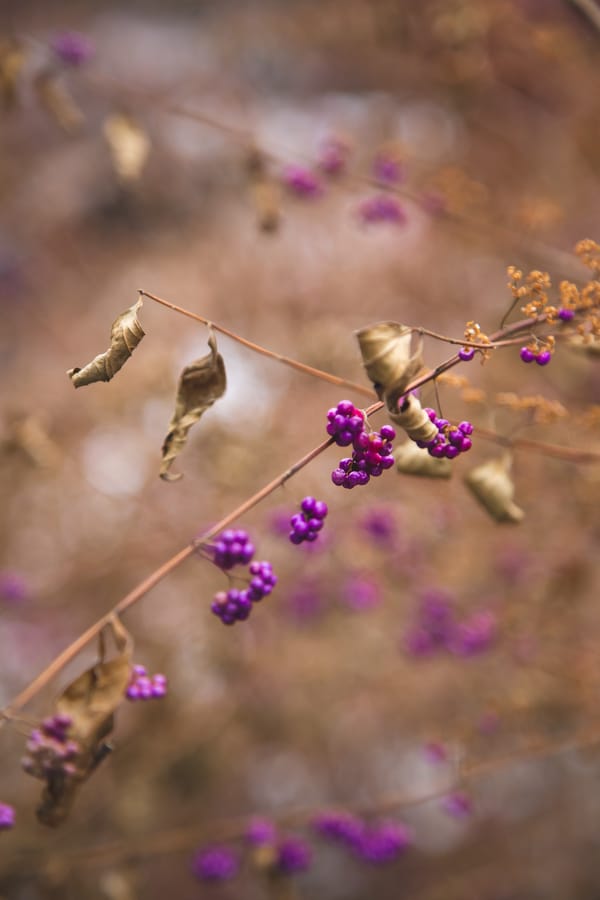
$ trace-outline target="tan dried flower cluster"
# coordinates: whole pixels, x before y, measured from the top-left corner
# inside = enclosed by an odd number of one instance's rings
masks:
[[[600,405],[591,405],[581,412],[576,419],[577,424],[585,428],[595,428],[600,427]]]
[[[575,249],[575,253],[583,263],[595,273],[600,274],[600,244],[590,239],[583,239],[576,244]]]
[[[525,411],[533,413],[533,421],[537,424],[550,424],[569,415],[567,410],[560,402],[552,401],[541,395],[520,396],[511,392],[502,392],[495,395],[495,402],[500,406],[504,406],[514,411]]]
[[[557,314],[557,310],[553,307],[548,307],[548,296],[547,292],[551,286],[551,279],[549,273],[538,270],[530,271],[523,282],[523,272],[512,265],[506,270],[509,277],[508,286],[516,301],[525,301],[521,308],[524,314],[531,318],[536,318],[543,310],[551,321]]]

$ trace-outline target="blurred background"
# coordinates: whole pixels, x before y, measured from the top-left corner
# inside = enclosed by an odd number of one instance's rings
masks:
[[[386,318],[461,338],[467,319],[493,333],[511,304],[505,267],[548,270],[554,282],[590,278],[571,250],[580,238],[598,238],[600,151],[600,15],[595,4],[562,0],[278,0],[150,3],[6,2],[0,10],[0,363],[2,367],[0,502],[0,694],[5,705],[62,649],[162,562],[324,439],[327,409],[347,396],[361,407],[366,400],[293,371],[221,337],[229,390],[194,429],[174,468],[185,476],[174,484],[159,480],[160,455],[181,367],[206,352],[207,329],[147,300],[139,315],[147,337],[114,381],[74,390],[65,373],[107,349],[111,322],[146,289],[273,350],[366,385],[353,331]],[[239,522],[280,577],[276,588],[247,621],[228,629],[209,611],[214,592],[228,588],[226,576],[201,557],[190,559],[123,617],[136,642],[135,661],[170,678],[166,699],[122,706],[117,715],[114,753],[84,786],[68,821],[54,832],[34,819],[42,785],[19,769],[27,727],[4,728],[0,800],[16,807],[17,827],[0,835],[0,897],[55,898],[263,897],[504,899],[595,898],[600,890],[598,700],[600,691],[598,584],[599,467],[516,451],[512,471],[522,523],[498,526],[462,484],[468,469],[502,454],[477,428],[588,450],[597,448],[600,375],[597,358],[561,347],[546,369],[521,364],[517,347],[454,370],[466,378],[423,390],[422,401],[476,426],[472,453],[456,461],[451,480],[417,478],[392,471],[353,492],[334,487],[329,477],[343,451],[331,448]],[[412,847],[387,863],[362,859],[314,833],[313,814],[333,807],[408,826]],[[312,863],[296,876],[266,878],[244,839],[248,818],[258,813],[311,846]],[[193,853],[216,842],[234,848],[246,861],[237,879],[211,884],[193,876]],[[296,547],[289,543],[287,521],[307,493],[327,501],[331,512],[317,542]],[[96,658],[92,644],[25,711],[34,719],[47,715],[58,691]],[[497,401],[500,392],[543,396],[555,406],[541,421]],[[427,339],[424,360],[431,367],[451,355],[447,345]]]

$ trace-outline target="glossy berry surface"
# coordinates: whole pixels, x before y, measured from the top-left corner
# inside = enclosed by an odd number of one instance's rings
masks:
[[[473,425],[467,421],[463,421],[456,425],[452,425],[446,418],[438,417],[435,409],[425,407],[425,411],[434,425],[438,428],[438,434],[430,441],[416,441],[418,446],[427,450],[431,457],[453,459],[472,448],[472,442],[470,436],[473,432]]]
[[[126,698],[131,701],[157,699],[166,696],[168,688],[167,677],[161,673],[149,676],[145,667],[141,665],[134,665],[132,669],[131,679],[126,690]]]
[[[341,460],[331,475],[333,483],[348,489],[369,483],[371,477],[378,477],[387,469],[391,468],[394,462],[392,454],[392,442],[395,437],[395,431],[391,426],[383,425],[380,432],[367,433],[364,429],[354,438],[352,456]]]
[[[327,434],[334,438],[336,445],[343,447],[348,446],[352,444],[364,430],[365,418],[364,413],[353,405],[351,401],[344,400],[339,402],[337,407],[329,410],[327,414],[328,423],[326,428]]]
[[[474,358],[475,354],[475,349],[473,348],[464,347],[459,350],[458,354],[459,358],[463,361],[470,361]]]
[[[301,501],[301,512],[296,514],[291,518],[290,523],[291,530],[289,534],[290,541],[295,544],[299,544],[305,541],[312,542],[316,540],[323,526],[325,518],[328,512],[328,507],[323,501],[317,500],[314,497],[308,496]]]
[[[520,351],[520,357],[522,361],[526,363],[530,363],[534,361],[535,357],[535,353],[531,349],[527,347],[523,347]]]
[[[239,564],[246,565],[250,562],[255,552],[255,548],[251,541],[247,532],[240,529],[228,529],[223,531],[216,541],[213,550],[213,562],[220,568],[224,570],[228,570]]]

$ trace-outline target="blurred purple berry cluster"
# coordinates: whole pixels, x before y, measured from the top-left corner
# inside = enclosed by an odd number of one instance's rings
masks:
[[[87,62],[94,54],[94,47],[91,41],[83,34],[76,32],[63,32],[55,36],[51,44],[51,48],[56,57],[62,62],[67,65],[77,67]]]
[[[426,448],[430,456],[437,458],[455,459],[459,454],[466,452],[472,448],[472,442],[470,436],[474,430],[471,422],[463,421],[456,426],[452,425],[446,418],[438,417],[435,410],[431,408],[424,408],[433,424],[438,428],[438,435],[430,441],[415,441],[420,448]]]
[[[494,642],[497,632],[496,616],[488,610],[476,612],[461,620],[457,619],[452,597],[443,590],[431,589],[421,594],[417,611],[417,622],[410,628],[406,638],[406,649],[414,656],[427,656],[440,651],[447,651],[456,655],[468,657],[486,651]]]
[[[411,844],[411,835],[407,826],[400,822],[384,821],[369,824],[358,817],[345,811],[337,812],[324,812],[313,820],[313,827],[316,833],[333,841],[349,850],[352,854],[363,861],[375,864],[383,864],[397,859]]]
[[[131,701],[144,700],[166,697],[168,687],[167,677],[163,674],[159,673],[152,676],[149,676],[145,667],[137,664],[132,667],[131,679],[126,690],[126,698]]]
[[[32,731],[26,745],[28,755],[22,759],[22,768],[29,774],[41,779],[45,779],[52,774],[60,775],[64,777],[73,777],[76,773],[75,759],[80,750],[79,743],[68,738],[68,731],[72,724],[71,718],[66,715],[57,714],[43,720],[40,727]]]
[[[366,224],[385,223],[385,222],[400,225],[406,224],[407,219],[406,212],[397,199],[389,194],[380,193],[363,200],[359,206],[358,210],[358,214],[361,221]]]
[[[7,804],[0,803],[0,831],[5,830],[9,830],[14,827],[15,821],[15,812],[13,807]]]
[[[324,524],[324,520],[328,513],[328,508],[326,503],[311,496],[307,496],[301,502],[301,512],[296,514],[291,517],[290,524],[291,530],[289,534],[289,538],[292,543],[298,545],[305,541],[310,542],[314,542],[317,538]]]

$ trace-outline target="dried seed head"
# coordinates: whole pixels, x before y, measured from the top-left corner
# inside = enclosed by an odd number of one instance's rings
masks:
[[[477,467],[466,475],[464,481],[475,497],[497,522],[519,523],[523,518],[525,513],[513,502],[514,486],[510,473],[512,461],[511,455],[507,453],[500,457],[489,461]]]

